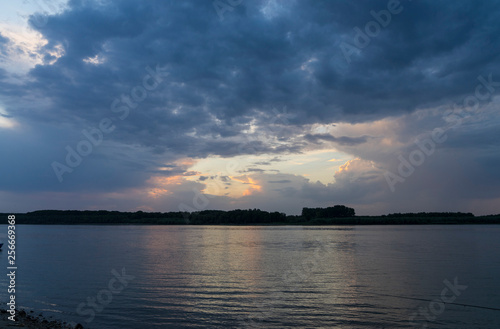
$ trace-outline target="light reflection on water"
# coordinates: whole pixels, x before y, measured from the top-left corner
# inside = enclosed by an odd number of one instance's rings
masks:
[[[430,302],[393,297],[411,297],[429,300],[438,298],[444,286],[442,280],[458,277],[460,283],[469,286],[455,302],[493,307],[500,305],[499,288],[500,262],[498,254],[500,226],[378,226],[356,227],[296,227],[174,226],[41,226],[19,225],[17,234],[18,262],[18,303],[61,319],[79,322],[90,328],[225,328],[248,327],[277,328],[291,327],[312,328],[410,328],[409,316]],[[447,305],[445,311],[427,324],[431,328],[500,328],[500,312]],[[89,316],[76,313],[77,306],[107,288],[114,269],[120,272],[122,268],[135,277],[88,325],[85,321]],[[0,298],[3,302],[7,297],[7,279],[1,276]],[[1,253],[2,265],[6,267],[7,255],[5,250]]]

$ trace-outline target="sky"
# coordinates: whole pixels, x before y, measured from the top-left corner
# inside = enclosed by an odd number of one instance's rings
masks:
[[[29,0],[0,3],[0,212],[25,212],[40,209],[59,209],[140,211],[197,211],[209,209],[259,209],[297,215],[303,207],[324,207],[341,204],[353,207],[358,215],[375,215],[399,212],[434,211],[459,211],[477,214],[500,214],[500,1],[417,1],[195,0],[187,1]]]

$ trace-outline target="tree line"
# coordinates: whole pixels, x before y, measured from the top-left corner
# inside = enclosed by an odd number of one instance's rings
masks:
[[[125,212],[101,210],[97,211],[57,210],[41,210],[25,213],[15,213],[17,224],[144,224],[167,225],[381,225],[388,224],[392,225],[399,224],[500,224],[500,215],[482,216],[475,216],[471,213],[449,212],[396,213],[379,216],[355,216],[355,209],[342,205],[336,205],[331,207],[321,208],[303,208],[301,215],[296,216],[278,212],[270,212],[257,209],[239,209],[227,211],[219,210],[208,210],[193,212]],[[4,218],[13,213],[0,214]]]

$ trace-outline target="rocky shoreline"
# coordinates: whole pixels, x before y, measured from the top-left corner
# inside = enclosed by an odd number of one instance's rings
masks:
[[[0,329],[6,329],[14,327],[18,327],[30,329],[85,329],[81,324],[74,325],[63,321],[53,320],[49,320],[41,315],[40,313],[37,317],[32,310],[28,313],[23,310],[16,311],[16,315],[15,317],[16,321],[12,321],[7,318],[11,315],[7,311],[2,309],[0,312]]]

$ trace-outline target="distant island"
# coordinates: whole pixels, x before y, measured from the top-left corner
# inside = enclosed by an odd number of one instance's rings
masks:
[[[219,210],[206,210],[194,212],[125,212],[101,210],[97,211],[57,210],[41,210],[25,213],[2,213],[4,219],[9,215],[15,215],[17,224],[104,224],[108,225],[127,224],[172,225],[402,225],[455,224],[500,224],[500,215],[476,216],[472,213],[452,212],[430,212],[408,213],[396,213],[378,216],[356,216],[353,208],[340,205],[325,208],[303,208],[301,215],[288,215],[278,212],[270,212],[257,209],[223,211]]]

